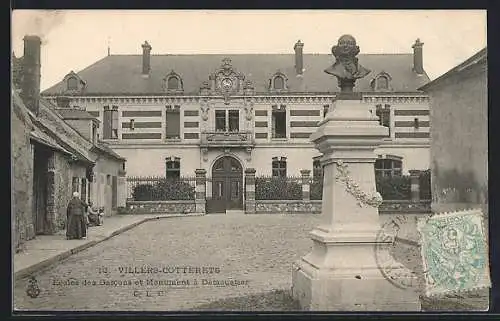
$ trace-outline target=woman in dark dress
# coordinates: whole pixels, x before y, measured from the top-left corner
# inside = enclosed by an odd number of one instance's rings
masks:
[[[86,237],[87,227],[85,213],[85,209],[87,208],[87,204],[82,201],[78,192],[74,192],[73,197],[70,201],[67,208],[67,231],[66,233],[67,239],[85,239]]]

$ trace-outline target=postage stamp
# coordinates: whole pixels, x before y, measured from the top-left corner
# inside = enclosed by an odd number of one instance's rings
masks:
[[[474,290],[491,286],[488,258],[488,248],[485,236],[482,213],[480,209],[437,214],[424,219],[418,220],[417,227],[421,237],[421,251],[423,262],[425,286],[425,295],[432,296]]]

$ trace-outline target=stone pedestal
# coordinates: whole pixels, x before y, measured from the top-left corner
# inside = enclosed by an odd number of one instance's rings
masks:
[[[407,269],[392,259],[388,250],[390,243],[388,237],[381,237],[378,210],[381,199],[376,190],[374,169],[375,149],[387,134],[387,128],[379,125],[377,117],[358,98],[351,100],[337,100],[333,109],[321,123],[316,133],[311,134],[311,139],[323,155],[321,159],[324,169],[324,185],[322,205],[322,224],[312,231],[313,250],[293,265],[292,279],[293,283],[293,296],[304,310],[321,311],[420,311],[419,295],[414,288],[404,289],[396,286],[385,277],[381,270],[401,271],[392,275],[405,275],[409,278],[415,278]],[[376,257],[385,257],[381,264]]]

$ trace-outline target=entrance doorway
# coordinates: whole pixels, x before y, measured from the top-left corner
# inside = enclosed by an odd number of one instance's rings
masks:
[[[36,144],[34,148],[34,159],[33,182],[33,219],[35,234],[45,234],[46,230],[48,227],[47,206],[48,190],[48,170],[49,158],[53,155],[51,151],[41,145]]]
[[[243,172],[242,167],[239,161],[233,157],[229,156],[224,156],[216,161],[212,169],[212,202],[211,211],[218,213],[224,212],[231,209],[243,209]]]

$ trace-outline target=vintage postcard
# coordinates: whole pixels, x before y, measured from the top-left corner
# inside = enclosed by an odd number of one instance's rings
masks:
[[[483,311],[489,308],[488,224],[487,63],[486,11],[476,10],[353,10],[218,11],[16,10],[12,12],[12,69],[11,112],[13,309],[14,313],[68,311],[282,311]],[[476,207],[475,215],[434,215]]]

